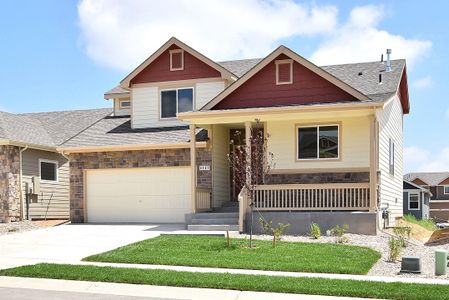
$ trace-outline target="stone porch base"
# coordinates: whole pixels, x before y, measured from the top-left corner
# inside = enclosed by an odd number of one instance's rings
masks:
[[[329,230],[337,225],[341,226],[345,224],[349,225],[349,233],[372,235],[377,235],[377,220],[376,213],[366,212],[259,212],[254,212],[253,228],[253,232],[261,235],[262,231],[259,220],[261,214],[267,221],[271,220],[273,225],[280,223],[291,224],[286,233],[290,235],[303,235],[310,234],[310,223],[316,223],[320,226],[322,235],[326,235],[326,230]],[[250,214],[247,214],[245,230],[248,231],[251,218]]]

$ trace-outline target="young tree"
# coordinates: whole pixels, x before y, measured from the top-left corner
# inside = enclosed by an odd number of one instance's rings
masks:
[[[267,150],[267,144],[269,137],[268,133],[266,135],[260,125],[260,120],[256,119],[255,126],[251,126],[250,137],[250,142],[251,146],[250,150],[247,145],[242,145],[241,141],[246,139],[243,131],[236,131],[234,135],[231,139],[231,150],[228,156],[229,163],[233,174],[232,178],[235,188],[239,191],[244,190],[249,200],[250,213],[251,214],[249,248],[253,247],[252,241],[253,229],[253,219],[255,200],[255,191],[257,185],[266,184],[269,177],[274,166],[274,155]],[[247,153],[251,153],[251,160],[247,159]]]

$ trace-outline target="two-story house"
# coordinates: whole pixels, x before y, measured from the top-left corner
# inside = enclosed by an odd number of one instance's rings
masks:
[[[409,173],[404,175],[404,179],[409,181],[430,191],[431,195],[429,205],[430,217],[438,221],[445,221],[445,222],[449,220],[449,172],[418,172],[414,173]]]
[[[269,183],[258,187],[256,209],[275,221],[290,222],[295,231],[303,231],[312,220],[327,227],[340,223],[349,223],[353,231],[375,233],[380,208],[388,206],[392,212],[391,219],[401,214],[400,180],[402,169],[402,116],[409,110],[405,65],[404,60],[317,67],[282,45],[265,58],[216,63],[176,39],[171,39],[119,84],[104,96],[113,100],[114,114],[105,111],[65,112],[15,116],[10,114],[3,114],[2,143],[2,210],[8,218],[24,215],[23,197],[31,185],[35,196],[42,183],[49,195],[57,195],[54,203],[64,203],[69,179],[64,174],[70,158],[70,209],[72,222],[189,222],[192,228],[202,228],[201,224],[236,225],[243,231],[248,204],[236,189],[227,159],[233,132],[237,130],[245,132],[247,139],[251,126],[258,126],[269,136],[267,149],[274,154],[276,166]],[[47,214],[50,206],[42,204],[35,206],[37,218]],[[223,206],[232,212],[201,215],[196,212],[220,210]],[[54,216],[65,215],[65,204],[56,204]],[[232,203],[239,199],[240,210],[235,213]]]
[[[264,58],[221,62],[216,62],[173,37],[121,81],[119,85],[105,94],[105,98],[113,102],[114,115],[102,119],[60,146],[58,150],[70,159],[70,197],[72,222],[127,222],[186,223],[189,229],[245,229],[250,202],[244,192],[236,189],[228,161],[235,130],[243,132],[247,152],[251,151],[251,128],[257,126],[266,136],[266,150],[274,154],[275,166],[268,184],[258,186],[253,208],[274,222],[291,223],[291,233],[306,232],[311,221],[319,223],[323,229],[348,223],[352,232],[375,234],[378,227],[381,208],[389,207],[391,222],[402,214],[402,175],[403,116],[410,111],[405,60],[391,60],[319,67],[282,45]]]

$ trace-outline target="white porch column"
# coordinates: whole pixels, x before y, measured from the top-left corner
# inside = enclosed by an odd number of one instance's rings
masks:
[[[247,186],[251,185],[251,122],[247,121],[246,123],[245,121],[245,132],[246,150],[246,180]]]
[[[196,213],[196,188],[197,184],[196,159],[196,124],[192,124],[188,127],[190,127],[190,151],[191,173],[191,200],[192,198],[191,209],[192,213]]]
[[[369,212],[375,212],[377,208],[377,152],[378,144],[377,140],[376,125],[376,120],[375,116],[370,116],[370,175],[369,173],[370,181],[370,207]]]

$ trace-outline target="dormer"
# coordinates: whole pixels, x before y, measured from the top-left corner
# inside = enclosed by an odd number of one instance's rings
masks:
[[[186,124],[176,118],[178,113],[198,110],[220,93],[231,83],[235,81],[237,77],[225,68],[175,38],[173,37],[121,81],[120,86],[106,93],[105,98],[114,100],[114,111],[116,115],[131,114],[131,123],[133,128],[164,127],[181,125]]]

